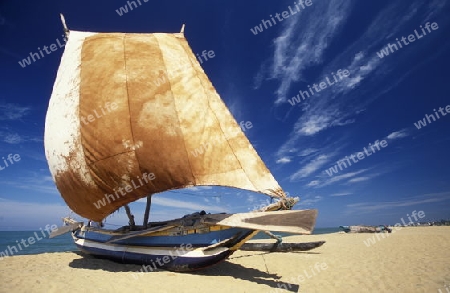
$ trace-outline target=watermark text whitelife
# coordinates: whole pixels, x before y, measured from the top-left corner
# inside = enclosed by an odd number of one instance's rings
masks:
[[[87,117],[83,116],[80,117],[81,121],[86,125],[110,113],[118,108],[118,104],[114,102],[110,103],[108,102],[104,104],[106,105],[100,107],[100,109],[97,109],[92,112],[92,114],[88,114]]]
[[[209,61],[207,60],[211,59],[215,57],[215,52],[212,50],[208,50],[210,51],[203,50],[201,54],[201,57],[197,52],[196,54],[197,58],[201,65],[205,61]]]
[[[288,6],[288,10],[284,11],[280,14],[281,13],[275,13],[275,17],[274,18],[272,14],[270,15],[269,16],[269,20],[262,19],[260,24],[249,30],[255,35],[264,31],[264,29],[268,29],[268,28],[278,24],[280,22],[300,12],[313,4],[311,0],[300,0],[296,2],[294,2],[294,7]],[[274,19],[277,18],[278,22]]]
[[[193,250],[193,248],[192,244],[186,244],[182,243],[179,248],[178,248],[174,251],[170,251],[169,254],[171,255],[167,255],[160,257],[162,258],[158,257],[157,256],[155,260],[151,259],[150,264],[146,265],[142,265],[142,268],[137,273],[152,272],[155,270],[158,270],[158,268],[162,268],[166,265],[178,258],[178,257],[183,255],[192,250]],[[143,275],[138,275],[134,273],[132,274],[133,278],[138,279],[138,277]]]
[[[131,181],[131,184],[128,184],[124,187],[120,187],[116,189],[113,190],[115,194],[108,194],[106,193],[103,199],[99,200],[95,203],[93,203],[96,208],[99,209],[107,204],[106,202],[107,200],[108,204],[115,200],[120,198],[120,194],[124,197],[128,194],[141,187],[148,183],[148,182],[153,180],[156,178],[154,173],[144,173],[141,178],[137,177],[138,180],[140,185],[136,185],[133,178]],[[145,184],[143,182],[144,180]]]
[[[169,82],[169,79],[173,79],[175,77],[181,72],[182,74],[183,70],[186,70],[192,67],[192,63],[187,63],[189,64],[182,64],[173,68],[170,69],[165,75],[163,71],[153,71],[153,74],[158,75],[160,76],[152,83],[156,86],[159,87]],[[196,53],[197,58],[200,63],[201,64],[215,57],[216,56],[214,51],[212,50],[206,51],[208,50],[203,50],[202,53]],[[178,55],[173,57],[178,58]]]
[[[413,42],[422,38],[427,35],[427,32],[430,33],[435,30],[439,29],[438,23],[434,22],[430,24],[430,22],[427,22],[424,26],[426,27],[425,28],[420,25],[421,34],[417,29],[414,30],[414,34],[411,34],[406,37],[402,36],[401,41],[397,38],[396,37],[397,44],[392,44],[390,43],[377,53],[378,57],[381,59],[388,56],[391,53],[393,53],[403,48],[403,45],[407,46],[408,45]]]
[[[3,260],[5,257],[12,256],[16,253],[16,254],[23,250],[22,245],[26,248],[35,243],[47,237],[54,231],[58,229],[56,224],[51,225],[47,224],[44,229],[44,231],[41,227],[40,230],[42,237],[39,236],[38,232],[34,232],[33,236],[30,237],[26,239],[16,240],[16,245],[11,245],[13,246],[8,245],[6,250],[4,251],[0,251],[0,260]],[[45,229],[47,233],[44,232]]]
[[[304,269],[303,274],[298,274],[297,278],[293,277],[292,276],[290,282],[295,283],[302,283],[306,280],[312,278],[321,272],[326,270],[327,268],[328,270],[328,265],[325,263],[316,263],[313,267],[309,267],[309,270]],[[288,283],[280,283],[276,285],[278,286],[278,288],[274,290],[270,291],[275,293],[280,291],[282,289],[291,291],[292,287],[293,287],[292,284]]]
[[[423,127],[427,126],[427,120],[429,125],[430,124],[433,122],[437,121],[437,119],[441,119],[438,113],[439,110],[439,114],[440,112],[442,116],[447,116],[445,115],[450,114],[450,105],[448,105],[445,107],[445,111],[444,113],[444,108],[440,107],[437,112],[436,109],[433,109],[434,113],[434,116],[433,114],[427,115],[429,114],[426,114],[424,119],[423,120],[419,120],[416,124],[415,122],[414,124],[417,129],[421,129]],[[431,119],[432,117],[433,121],[431,121],[430,117]]]
[[[243,132],[245,132],[247,130],[252,128],[253,126],[252,122],[248,121],[244,122],[245,121],[241,121],[239,124],[240,127]]]
[[[352,165],[352,162],[356,163],[361,160],[363,160],[366,156],[370,156],[383,148],[387,147],[388,145],[387,141],[386,140],[382,140],[381,142],[377,140],[372,146],[371,142],[368,147],[364,147],[362,151],[355,154],[350,155],[350,158],[347,156],[339,161],[332,167],[325,171],[330,177],[339,172],[339,168],[342,172],[342,170]],[[348,162],[348,166],[347,165]]]
[[[425,213],[422,211],[417,212],[415,209],[411,214],[411,217],[408,213],[407,216],[409,220],[407,224],[403,218],[403,217],[400,219],[403,224],[399,223],[395,224],[393,230],[392,228],[392,233],[396,233],[394,232],[402,229],[402,225],[406,226],[417,223],[419,219],[423,219],[425,217]],[[380,236],[382,240],[383,239],[386,238],[391,234],[389,233],[374,233],[376,234],[371,237],[370,237],[363,241],[366,246],[369,247],[377,243],[377,241],[380,241]],[[412,219],[410,218],[413,217],[415,221],[414,223]]]
[[[119,16],[122,16],[130,11],[141,6],[143,1],[145,3],[146,3],[150,0],[138,0],[134,1],[127,1],[127,4],[123,6],[122,6],[118,9],[115,10],[116,12]],[[129,8],[130,10],[127,9]],[[139,6],[138,5],[139,3]]]
[[[2,157],[3,162],[0,162],[0,171],[1,171],[12,165],[13,165],[21,160],[21,158],[19,154],[8,154],[7,158],[5,160],[5,157]]]
[[[63,38],[63,43],[62,41],[61,43],[59,39],[56,39],[56,43],[57,44],[53,43],[49,46],[43,46],[43,50],[42,48],[38,47],[38,51],[39,53],[34,52],[30,52],[28,57],[27,58],[22,60],[23,61],[18,61],[19,65],[23,68],[24,68],[29,65],[33,62],[35,62],[40,59],[45,57],[47,55],[44,55],[43,51],[48,55],[60,48],[64,47],[67,41],[66,36],[62,34]]]
[[[323,81],[318,84],[314,83],[312,86],[308,84],[308,90],[304,91],[300,90],[298,94],[287,101],[293,106],[299,103],[307,98],[310,98],[310,96],[314,96],[315,93],[318,93],[330,86],[339,82],[350,75],[350,72],[347,70],[343,70],[339,69],[336,73],[336,75],[333,71],[331,74],[332,78],[332,80],[327,76],[324,81]],[[336,77],[338,75],[339,79]]]

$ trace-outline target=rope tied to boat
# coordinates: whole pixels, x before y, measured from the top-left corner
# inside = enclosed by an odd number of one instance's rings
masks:
[[[263,232],[272,238],[278,241],[277,242],[276,244],[281,244],[283,239],[282,240],[282,236],[278,235],[276,235],[272,233],[269,231],[265,231]]]

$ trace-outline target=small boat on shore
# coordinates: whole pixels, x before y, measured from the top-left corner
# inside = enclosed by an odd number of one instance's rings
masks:
[[[392,230],[386,226],[382,225],[376,226],[372,226],[359,225],[355,226],[339,226],[340,229],[346,233],[377,233],[386,232],[391,233]]]
[[[295,243],[283,243],[279,242],[273,243],[246,243],[241,246],[238,250],[251,251],[256,251],[279,252],[285,252],[304,251],[308,251],[319,247],[323,245],[326,241],[315,241],[317,242]]]

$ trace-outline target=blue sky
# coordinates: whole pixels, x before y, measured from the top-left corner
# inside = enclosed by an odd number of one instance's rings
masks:
[[[182,24],[186,24],[185,35],[195,53],[213,50],[215,57],[201,64],[238,122],[250,121],[254,127],[246,130],[246,134],[283,188],[292,195],[300,196],[301,201],[295,209],[314,208],[319,209],[318,228],[350,224],[394,224],[415,210],[423,210],[428,220],[450,218],[450,115],[446,116],[445,107],[450,104],[448,87],[450,60],[450,5],[448,1],[336,1],[312,0],[310,6],[300,7],[300,13],[290,13],[289,6],[295,11],[294,1],[194,1],[148,1],[120,16],[116,11],[128,2],[120,0],[74,1],[0,1],[0,200],[0,230],[38,229],[48,224],[60,224],[60,217],[68,215],[69,211],[53,183],[44,154],[43,140],[45,115],[63,49],[58,49],[24,68],[19,63],[31,53],[62,39],[62,28],[58,13],[63,12],[70,29],[82,31],[115,32],[179,32]],[[209,212],[244,212],[265,203],[267,196],[239,190],[222,188],[194,188],[154,196],[151,218],[156,220],[167,219],[203,209]],[[359,152],[384,140],[387,145],[355,162]],[[444,113],[419,129],[414,125],[441,108]],[[107,224],[126,224],[124,213],[120,212],[107,219]],[[137,219],[141,218],[145,203],[137,202],[130,205]],[[327,171],[347,156],[347,165],[330,176]],[[293,104],[292,98],[311,87],[310,96]],[[7,167],[2,159],[18,153],[20,159]],[[391,43],[389,55],[380,58],[379,53]],[[337,70],[348,70],[349,76],[342,78],[338,77]],[[263,27],[262,20],[270,21],[270,14],[274,19],[271,26]],[[424,28],[427,22],[437,24],[437,29]],[[284,12],[287,17],[281,21],[274,14]],[[260,25],[261,31],[256,35],[251,31]],[[416,41],[407,41],[411,34]]]

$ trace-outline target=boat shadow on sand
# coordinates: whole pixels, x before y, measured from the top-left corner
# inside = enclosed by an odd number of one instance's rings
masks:
[[[190,274],[208,277],[223,276],[227,276],[262,285],[265,285],[275,289],[282,288],[288,288],[283,290],[294,292],[298,292],[300,285],[281,280],[282,276],[275,273],[266,272],[255,268],[248,267],[228,261],[224,261],[214,266],[203,270],[181,273],[173,272],[171,273],[183,275]],[[69,263],[69,267],[79,269],[102,270],[108,272],[122,272],[139,273],[143,266],[132,264],[125,264],[116,262],[106,259],[100,258],[74,251],[74,253],[82,257],[73,260]],[[261,254],[244,255],[233,257],[233,259],[258,256],[262,256],[269,253],[259,253]],[[312,254],[321,254],[314,252],[293,252],[291,253]],[[166,270],[158,269],[154,272],[165,272]],[[153,272],[148,272],[146,273],[150,274]]]
[[[194,272],[192,274],[204,276],[229,276],[234,278],[243,280],[258,284],[265,285],[275,289],[281,288],[279,287],[284,284],[288,289],[287,291],[298,292],[299,286],[298,284],[293,284],[288,282],[280,281],[281,277],[277,274],[273,273],[265,272],[255,268],[251,268],[238,264],[233,263],[228,261],[224,261],[216,266],[205,270]]]

